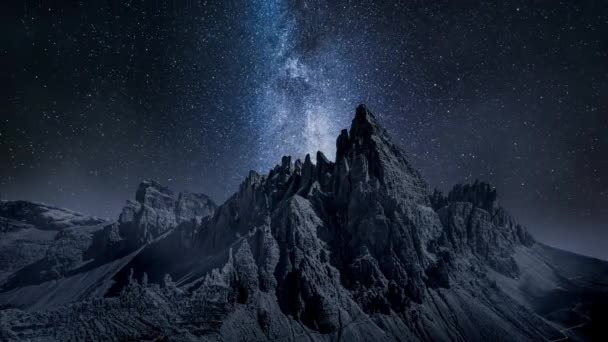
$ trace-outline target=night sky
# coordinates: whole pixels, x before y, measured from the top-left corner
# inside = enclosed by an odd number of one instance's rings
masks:
[[[24,199],[45,202],[104,217],[115,218],[142,179],[153,178],[175,189],[206,193],[220,203],[232,193],[250,169],[266,172],[286,154],[301,157],[320,149],[333,158],[337,133],[350,125],[356,105],[364,102],[380,119],[431,186],[445,191],[458,182],[485,180],[497,187],[500,201],[541,241],[577,252],[608,259],[608,127],[608,3],[601,1],[524,1],[520,2],[418,1],[392,3],[380,1],[155,1],[87,1],[15,1],[0,10],[0,191],[3,199]]]

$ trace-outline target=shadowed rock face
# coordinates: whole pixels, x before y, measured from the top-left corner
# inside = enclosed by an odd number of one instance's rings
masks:
[[[359,106],[349,132],[343,131],[337,141],[337,170],[333,181],[336,212],[327,216],[332,230],[329,242],[334,248],[332,256],[336,265],[341,268],[344,285],[354,292],[356,298],[366,310],[388,313],[391,309],[400,310],[410,301],[421,302],[424,296],[424,270],[434,262],[425,248],[430,241],[438,238],[441,230],[437,216],[425,206],[427,199],[427,187],[417,171],[413,169],[397,146],[392,143],[390,138],[371,113],[363,106]],[[426,221],[425,225],[416,224],[419,220]]]
[[[18,310],[0,310],[0,337],[9,340],[40,338],[49,340],[126,339],[210,340],[402,341],[407,340],[531,341],[563,338],[555,312],[572,311],[575,305],[566,300],[563,307],[546,310],[548,298],[579,298],[562,293],[581,291],[581,285],[560,276],[560,272],[579,272],[580,279],[606,278],[608,265],[566,253],[560,254],[534,242],[526,230],[498,205],[496,191],[486,183],[456,186],[446,197],[436,191],[429,195],[425,182],[366,107],[358,106],[350,130],[343,130],[337,140],[335,164],[318,152],[314,162],[308,154],[303,161],[286,156],[266,176],[251,171],[234,195],[217,208],[204,195],[178,194],[150,180],[140,184],[135,201],[128,203],[117,222],[97,231],[84,254],[96,261],[66,277],[84,282],[92,277],[107,285],[91,285],[98,290],[85,292],[72,303],[51,313],[44,311],[34,314]]]
[[[128,201],[121,213],[117,222],[104,228],[95,238],[91,247],[87,252],[89,257],[107,261],[123,256],[151,242],[160,236],[171,231],[181,224],[187,225],[199,223],[202,219],[212,215],[216,209],[216,205],[204,194],[182,193],[176,194],[166,187],[154,181],[147,180],[141,183],[136,192],[135,201]]]
[[[207,196],[202,194],[182,193],[176,195],[169,189],[153,181],[143,181],[137,190],[135,202],[129,201],[120,216],[118,222],[121,230],[131,245],[138,247],[152,240],[181,223],[196,220],[200,221],[204,217],[211,216],[215,210],[216,206]]]

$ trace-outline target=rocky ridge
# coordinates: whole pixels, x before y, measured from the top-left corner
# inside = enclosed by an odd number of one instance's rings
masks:
[[[50,310],[28,312],[28,307],[0,310],[0,337],[9,340],[50,340],[133,339],[258,341],[263,340],[350,340],[354,341],[455,340],[549,340],[570,337],[584,339],[587,335],[573,331],[567,337],[561,328],[568,323],[547,314],[546,298],[570,298],[570,293],[587,293],[587,279],[605,279],[608,271],[606,263],[555,251],[540,244],[498,204],[495,189],[484,183],[455,186],[446,197],[438,192],[429,195],[426,183],[370,112],[363,106],[358,107],[350,129],[341,131],[334,163],[318,152],[314,164],[308,154],[303,161],[286,157],[265,176],[251,171],[234,195],[216,209],[204,196],[174,195],[169,189],[152,182],[143,182],[134,201],[127,204],[118,221],[96,232],[84,256],[94,260],[81,274],[88,275],[115,264],[113,271],[102,275],[112,283],[101,290]],[[577,272],[575,282],[559,274]],[[593,299],[604,298],[602,287]],[[558,310],[570,309],[570,299]]]

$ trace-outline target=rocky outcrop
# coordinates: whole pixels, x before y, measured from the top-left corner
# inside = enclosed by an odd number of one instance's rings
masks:
[[[519,224],[510,216],[506,210],[498,205],[496,189],[485,183],[476,181],[472,184],[456,184],[446,197],[436,190],[429,198],[438,214],[444,228],[443,234],[438,244],[459,255],[470,254],[481,259],[496,271],[515,278],[520,274],[518,268],[512,256],[517,246],[530,246],[535,242],[524,227]]]
[[[380,126],[372,113],[367,110],[365,106],[361,105],[357,108],[356,113],[349,132],[343,130],[337,140],[336,162],[337,166],[336,176],[334,180],[336,194],[338,202],[345,200],[344,196],[351,197],[348,191],[357,187],[359,183],[372,185],[382,189],[383,195],[399,202],[408,202],[420,204],[426,204],[427,187],[417,170],[412,167],[399,148],[392,142],[385,129]]]
[[[427,187],[417,171],[413,169],[398,147],[393,143],[384,129],[380,127],[375,118],[365,107],[359,106],[349,132],[343,131],[337,141],[337,170],[333,181],[337,212],[329,218],[333,227],[330,243],[334,246],[335,263],[342,269],[345,286],[354,292],[358,301],[368,310],[387,313],[391,310],[402,311],[410,301],[421,302],[424,296],[424,270],[431,265],[433,257],[429,256],[426,247],[431,240],[437,239],[441,231],[441,225],[435,213],[427,207]]]
[[[128,201],[121,213],[116,223],[106,226],[103,231],[96,235],[93,243],[87,252],[87,256],[105,262],[121,257],[151,242],[160,236],[169,232],[181,224],[189,225],[190,221],[199,222],[204,218],[212,215],[216,209],[215,203],[205,195],[201,194],[185,193],[176,194],[168,188],[154,181],[147,180],[141,183],[138,187],[134,201]]]

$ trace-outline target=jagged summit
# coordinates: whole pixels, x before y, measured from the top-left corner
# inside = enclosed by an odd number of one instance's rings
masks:
[[[534,241],[526,229],[498,205],[496,191],[487,184],[456,185],[446,197],[437,191],[430,195],[425,182],[371,112],[363,104],[357,108],[350,130],[343,130],[338,137],[335,163],[318,151],[314,164],[309,154],[302,161],[286,156],[266,175],[250,172],[235,194],[217,208],[205,195],[176,193],[153,181],[144,181],[138,189],[134,201],[129,201],[116,222],[92,227],[71,229],[57,238],[43,259],[11,275],[11,286],[0,291],[0,308],[0,339],[9,341],[30,340],[105,340],[240,341],[448,341],[536,341],[585,338],[591,335],[576,330],[592,320],[603,322],[590,312],[605,298],[606,289],[597,285],[608,279],[608,264],[549,248]]]
[[[303,163],[299,158],[292,162],[292,156],[283,156],[281,162],[269,172],[267,179],[271,184],[265,187],[281,194],[281,198],[295,194],[306,196],[309,191],[316,190],[332,194],[337,202],[344,202],[352,190],[359,191],[361,187],[379,187],[388,196],[392,197],[396,201],[410,201],[423,204],[427,201],[427,186],[418,171],[414,169],[398,146],[394,144],[386,131],[378,122],[372,113],[363,104],[358,106],[350,130],[342,130],[336,141],[336,151],[335,162],[331,162],[320,150],[316,154],[316,164],[312,162],[310,155],[306,155]],[[289,191],[285,192],[284,185],[289,184]],[[245,182],[249,181],[250,176]]]
[[[367,108],[364,104],[360,104],[356,109],[355,116],[352,122],[350,130],[350,135],[351,139],[356,139],[354,138],[360,137],[363,139],[370,139],[372,134],[379,134],[386,135],[386,133],[382,127],[377,122],[375,117]]]
[[[436,188],[430,198],[433,208],[439,209],[451,202],[470,202],[477,207],[481,208],[491,213],[499,208],[496,188],[487,183],[476,180],[473,184],[455,184],[446,197],[440,192]]]
[[[385,129],[379,124],[374,116],[364,105],[360,105],[356,111],[355,117],[352,122],[350,132],[343,130],[337,140],[336,162],[338,169],[338,173],[349,173],[353,170],[354,179],[348,180],[352,183],[357,182],[368,183],[371,179],[372,183],[377,180],[384,188],[387,194],[395,199],[404,200],[409,200],[420,203],[426,200],[427,187],[418,171],[414,169],[398,146],[394,144]]]

